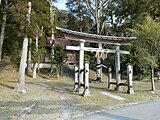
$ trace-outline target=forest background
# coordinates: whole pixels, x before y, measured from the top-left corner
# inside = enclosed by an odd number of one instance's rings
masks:
[[[158,66],[160,66],[160,27],[160,4],[159,0],[93,0],[66,0],[66,6],[68,10],[58,10],[54,3],[60,1],[44,0],[29,0],[32,4],[32,10],[30,18],[30,24],[28,24],[27,16],[28,10],[28,0],[1,0],[0,3],[0,55],[0,62],[1,58],[5,58],[7,55],[13,63],[19,65],[21,56],[22,44],[24,36],[27,35],[32,40],[32,44],[29,46],[32,50],[32,62],[43,62],[45,50],[45,41],[47,37],[52,35],[52,27],[54,30],[54,37],[59,37],[59,32],[54,28],[57,26],[68,29],[83,32],[103,35],[114,36],[122,36],[127,37],[136,36],[137,38],[132,44],[131,46],[122,48],[130,51],[130,55],[121,55],[121,62],[122,70],[125,70],[126,63],[132,63],[134,67],[135,74],[139,74],[148,75],[154,71],[151,70],[158,70]],[[53,62],[56,64],[62,64],[65,58],[63,48],[55,47],[55,56]],[[85,53],[85,60],[89,61],[92,68],[94,68],[96,59],[93,53]],[[112,65],[114,69],[114,61],[115,57],[109,54],[107,58],[103,62],[103,64]],[[104,48],[110,48],[115,49],[114,46],[109,45],[105,45]],[[38,52],[36,49],[36,39],[38,35]],[[96,44],[85,44],[88,46],[96,47]],[[50,1],[52,4],[52,16],[50,10]],[[51,24],[51,17],[52,17],[54,24]],[[97,10],[99,14],[97,16]]]

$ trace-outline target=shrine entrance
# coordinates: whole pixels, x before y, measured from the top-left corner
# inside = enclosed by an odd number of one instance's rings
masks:
[[[80,32],[78,32],[62,28],[57,27],[57,31],[58,30],[63,34],[65,39],[75,41],[79,41],[79,46],[66,46],[66,50],[74,50],[79,51],[79,59],[78,76],[78,88],[85,86],[84,83],[84,52],[86,51],[95,52],[100,58],[103,54],[114,53],[115,55],[115,63],[116,73],[115,71],[116,79],[116,90],[119,90],[120,83],[121,79],[120,66],[120,54],[129,54],[129,51],[120,50],[120,46],[125,45],[131,45],[131,42],[135,39],[137,38],[133,37],[122,37],[104,36],[91,34]],[[85,42],[101,44],[109,44],[117,46],[115,50],[109,49],[98,48],[86,47],[84,46]],[[97,68],[97,74],[100,74],[96,76],[100,76],[100,79],[102,79],[102,69],[101,65],[98,65]]]

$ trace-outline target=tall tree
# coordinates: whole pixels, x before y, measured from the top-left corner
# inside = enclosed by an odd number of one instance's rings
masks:
[[[2,50],[3,44],[5,37],[5,31],[7,16],[7,12],[10,4],[8,0],[3,0],[5,1],[0,2],[0,8],[1,12],[0,10],[2,17],[2,23],[0,37],[0,61],[1,63],[2,54]]]
[[[154,80],[154,70],[158,65],[159,61],[158,60],[160,57],[159,52],[160,54],[160,22],[154,20],[149,16],[147,16],[143,22],[144,23],[137,24],[133,31],[137,37],[137,40],[135,40],[132,46],[132,49],[134,49],[133,56],[133,63],[137,65],[139,67],[148,70],[146,69],[150,69],[151,73],[151,80],[152,90],[155,91]]]
[[[84,15],[82,16],[87,16],[87,15],[95,22],[96,26],[96,34],[100,34],[101,28],[102,25],[104,21],[100,21],[103,20],[100,18],[104,17],[105,14],[103,14],[103,9],[107,7],[110,2],[111,4],[112,0],[68,0],[67,6],[68,5],[70,9],[73,14],[77,14],[80,15],[79,19],[80,21],[82,17],[80,16]],[[102,71],[102,69],[97,69],[97,79],[101,81]],[[101,59],[97,59],[97,63],[98,65],[101,64]],[[99,44],[98,47],[101,48],[102,48],[102,44]],[[83,9],[84,11],[84,12],[82,11]],[[82,13],[80,14],[77,13]],[[80,7],[80,11],[79,9]]]
[[[139,0],[141,1],[133,0],[115,0],[115,1],[111,3],[113,4],[109,4],[108,9],[105,9],[106,15],[107,15],[106,17],[110,26],[112,29],[112,34],[118,36],[127,36],[131,35],[127,29],[128,28],[133,28],[136,23],[142,20],[148,14],[152,16],[158,12],[155,11],[159,8],[156,5],[156,0]]]
[[[29,40],[25,38],[29,38],[33,40],[32,44],[33,43],[36,44],[36,49],[38,48],[37,45],[37,38],[42,35],[45,35],[40,33],[43,33],[41,28],[45,28],[43,30],[49,29],[50,27],[50,22],[49,15],[50,17],[49,9],[49,5],[46,0],[40,0],[42,1],[36,0],[31,0],[32,6],[32,11],[31,9],[29,13],[29,11],[27,7],[27,1],[19,1],[11,6],[10,10],[11,16],[12,14],[11,24],[18,26],[16,30],[16,31],[21,38],[25,36],[25,37],[24,41]],[[25,67],[24,64],[22,64],[20,66],[20,71],[23,71],[23,73],[19,72],[19,82],[19,87],[22,92],[25,88],[24,87],[24,72]],[[33,57],[31,58],[35,60],[33,61],[37,61],[37,57]],[[42,51],[40,50],[36,50],[37,55],[41,55],[37,53]],[[46,40],[44,39],[39,39],[44,41]],[[23,58],[26,58],[23,56],[21,60],[21,62]],[[27,42],[23,42],[26,43],[27,45]],[[36,43],[35,41],[36,38]],[[23,82],[20,82],[21,81],[23,81]],[[23,83],[22,85],[20,84]],[[41,45],[40,47],[42,47]],[[25,46],[24,48],[26,48]],[[23,62],[24,63],[24,59]]]
[[[91,26],[91,17],[89,13],[88,12],[86,4],[86,0],[67,0],[67,3],[66,4],[68,9],[71,14],[72,12],[72,14],[76,19],[77,17],[77,25],[79,28],[80,29],[77,31],[85,32],[83,31],[87,32],[90,30],[87,30],[87,26]]]
[[[18,85],[18,91],[24,93],[26,93],[25,84],[25,67],[26,63],[27,59],[26,61],[27,57],[28,45],[28,39],[27,35],[24,36],[23,45],[22,52],[20,66],[19,70]],[[27,18],[26,18],[28,22],[29,25],[31,21],[31,19],[30,21],[31,13],[31,2],[28,2],[28,11]]]

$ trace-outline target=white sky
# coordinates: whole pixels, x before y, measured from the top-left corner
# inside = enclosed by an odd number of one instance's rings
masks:
[[[58,3],[54,3],[56,7],[60,10],[67,10],[65,3],[66,3],[66,0],[58,0]]]

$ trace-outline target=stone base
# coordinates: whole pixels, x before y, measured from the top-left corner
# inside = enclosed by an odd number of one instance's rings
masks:
[[[109,83],[107,87],[109,88],[107,89],[112,89],[112,85],[110,84]]]
[[[77,88],[76,92],[83,94],[84,90],[84,87],[79,87],[81,88]]]
[[[74,85],[74,89],[72,90],[77,91],[78,89],[78,85]]]
[[[18,83],[14,90],[20,93],[26,94],[25,93],[28,91],[24,88],[25,89],[21,89],[20,90],[19,85]]]
[[[126,92],[129,94],[135,94],[133,88],[129,88],[131,89]]]
[[[26,89],[21,89],[23,90],[17,89],[18,92],[21,93],[25,94],[27,91]]]
[[[121,87],[117,87],[119,88],[115,87],[115,91],[123,91],[123,88]]]
[[[90,93],[88,89],[86,89],[83,93],[84,98],[86,96],[90,96]]]

